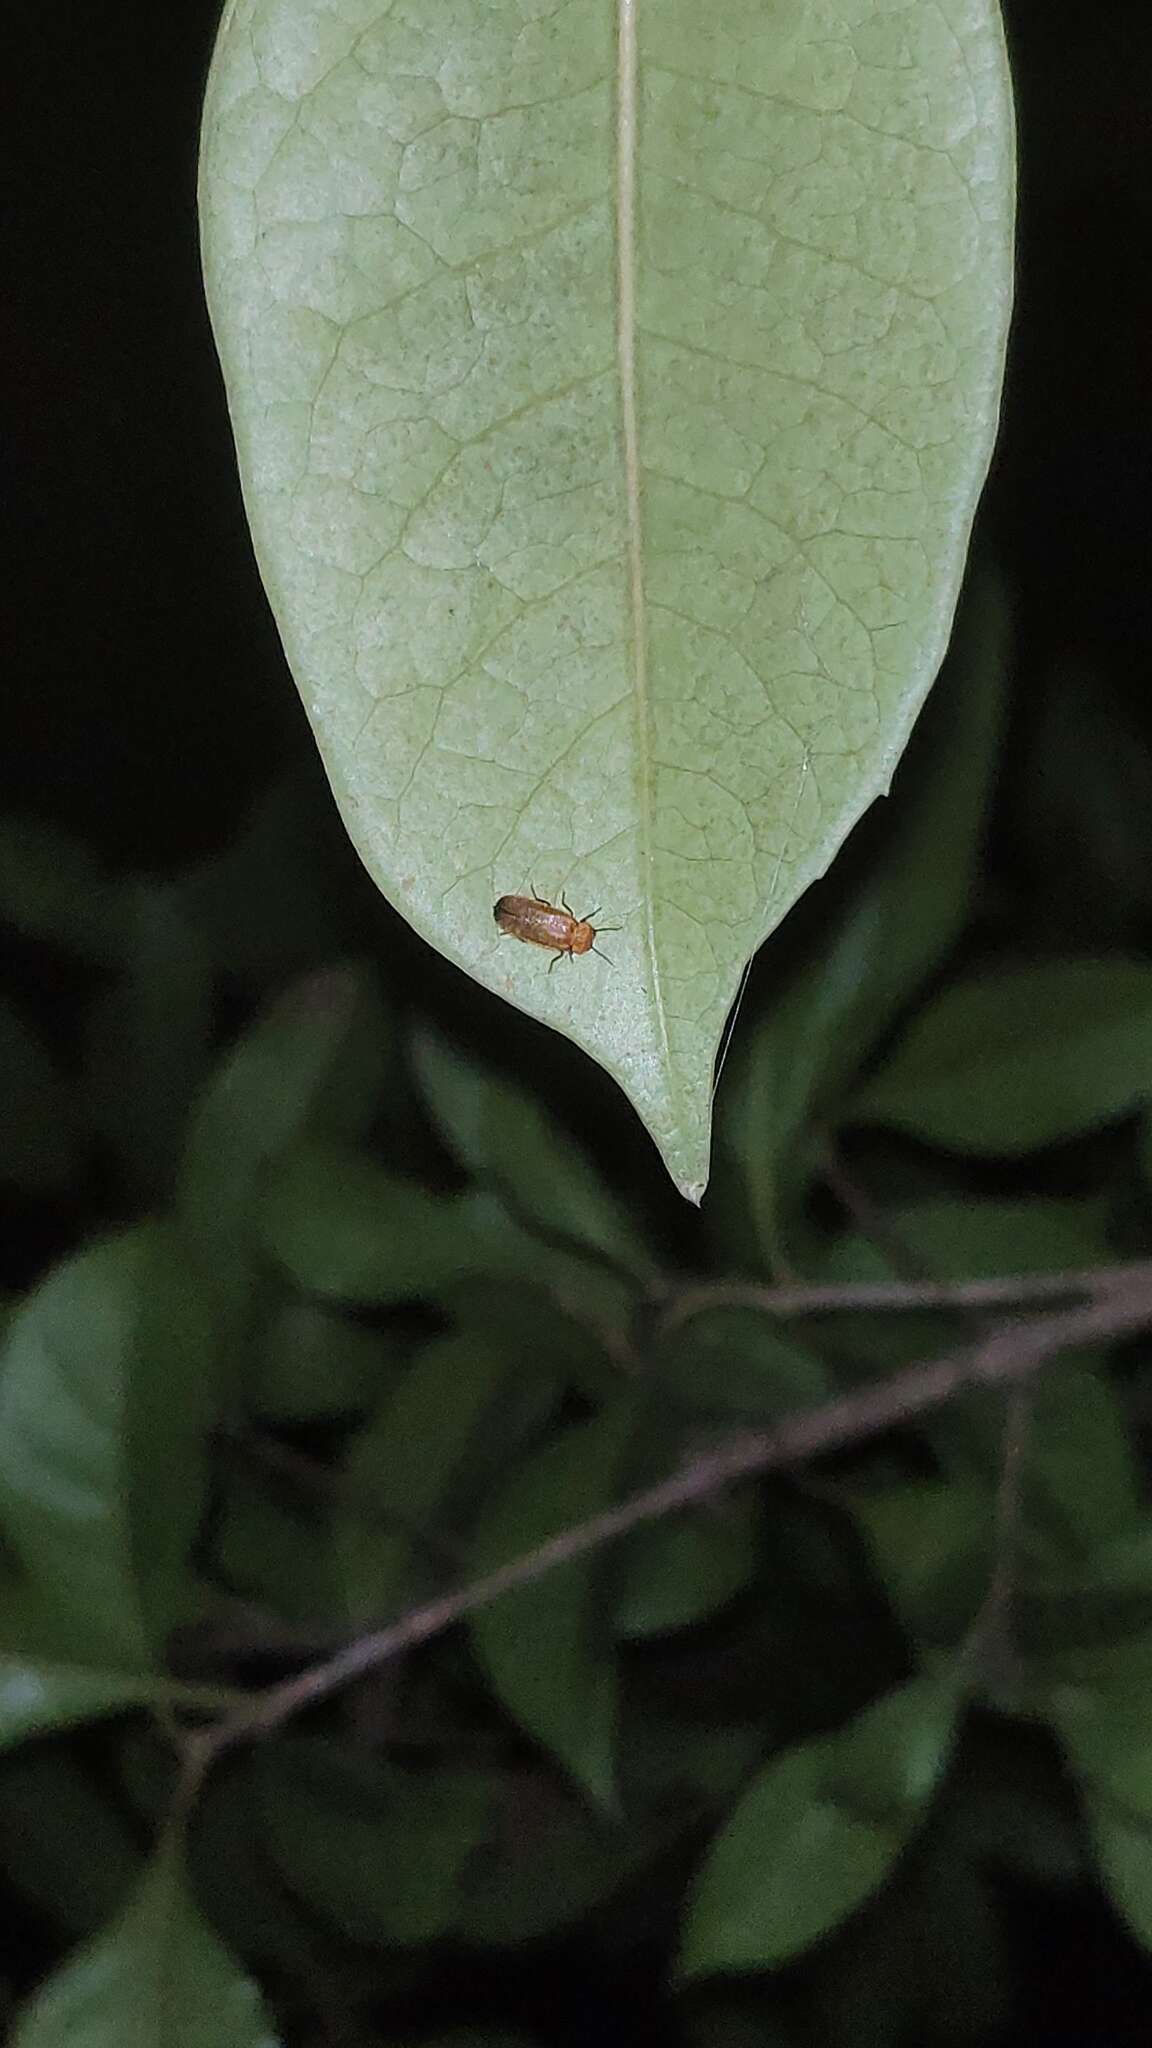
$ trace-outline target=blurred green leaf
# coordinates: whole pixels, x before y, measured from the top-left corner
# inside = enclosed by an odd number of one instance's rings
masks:
[[[974,1717],[968,1727],[957,1777],[963,1796],[951,1804],[951,1821],[958,1853],[982,1864],[1018,1873],[1032,1882],[1046,1886],[1071,1885],[1083,1877],[1084,1856],[1071,1789],[1054,1746],[1038,1739],[1032,1723],[987,1714]]]
[[[464,1894],[457,1923],[458,1937],[469,1944],[513,1948],[554,1933],[583,1918],[608,1899],[651,1854],[633,1818],[628,1824],[592,1810],[551,1772],[524,1770],[507,1774],[493,1809],[492,1834],[464,1873]]]
[[[966,921],[999,739],[1008,648],[1006,606],[998,581],[988,573],[975,572],[962,601],[951,650],[896,782],[880,845],[863,873],[838,868],[824,893],[832,912],[808,954],[782,985],[773,984],[768,1008],[733,1059],[718,1095],[718,1144],[753,1228],[748,1257],[771,1268],[787,1254],[791,1216],[802,1185],[801,1142],[806,1126],[830,1113],[879,1037],[951,949]]]
[[[454,1927],[465,1871],[493,1825],[493,1779],[477,1771],[448,1768],[407,1772],[386,1767],[370,1757],[309,1740],[288,1738],[262,1754],[256,1765],[263,1843],[286,1888],[341,1935],[369,1945],[418,1944],[445,1938]]]
[[[10,1325],[0,1362],[0,1523],[46,1611],[68,1625],[76,1659],[145,1670],[179,1612],[186,1560],[201,1514],[207,1435],[214,1409],[219,1361],[218,1339],[176,1241],[165,1226],[149,1225],[93,1245],[55,1269],[27,1300]]]
[[[1047,1709],[1076,1773],[1092,1793],[1108,1799],[1152,1831],[1152,1726],[1147,1713],[1147,1702],[1136,1695],[1110,1691],[1102,1687],[1064,1685],[1054,1688]]]
[[[854,1121],[894,1125],[926,1141],[963,1153],[1011,1156],[1080,1134],[1139,1106],[1152,1090],[1152,965],[1120,955],[1095,959],[1070,959],[993,969],[954,984],[916,1018],[889,1060],[850,1105]]]
[[[220,1704],[224,1695],[173,1681],[156,1672],[127,1670],[84,1656],[77,1643],[74,1617],[45,1601],[43,1586],[5,1562],[0,1565],[0,1751],[11,1747],[31,1736],[138,1706],[165,1709]]]
[[[1067,1199],[994,1200],[965,1197],[927,1201],[891,1212],[893,1234],[923,1268],[940,1279],[1006,1276],[1107,1262],[1111,1258],[1102,1203]],[[852,1277],[883,1277],[862,1271]]]
[[[4,1650],[0,1652],[0,1750],[10,1748],[33,1736],[135,1707],[169,1708],[205,1704],[205,1691],[159,1678],[139,1677],[86,1665]]]
[[[734,1598],[750,1579],[757,1561],[758,1508],[753,1493],[746,1489],[687,1513],[670,1517],[634,1532],[622,1546],[619,1577],[613,1604],[613,1628],[620,1638],[641,1638],[685,1628],[703,1620]]]
[[[654,1660],[645,1686],[633,1660],[628,1675],[627,1712],[623,1718],[619,1748],[619,1774],[623,1811],[650,1814],[666,1827],[670,1821],[680,1839],[694,1840],[702,1819],[714,1822],[716,1814],[729,1806],[769,1748],[766,1716],[751,1708],[752,1718],[725,1718],[725,1704],[710,1694],[706,1683],[693,1690],[691,1704],[683,1697],[686,1687],[669,1687],[661,1664]],[[692,1657],[691,1645],[676,1646],[685,1658]]]
[[[289,1422],[334,1417],[375,1407],[401,1371],[409,1345],[394,1335],[371,1329],[317,1302],[289,1299],[274,1309],[256,1338],[248,1401],[251,1411]]]
[[[8,1652],[0,1652],[0,1749],[11,1747],[32,1735],[115,1712],[130,1704],[150,1702],[156,1689],[123,1673],[100,1671],[90,1666],[43,1663]]]
[[[542,1348],[533,1359],[492,1335],[465,1330],[423,1345],[373,1422],[356,1436],[344,1467],[333,1525],[336,1569],[348,1614],[356,1622],[386,1619],[463,1574],[463,1539],[487,1488],[501,1479],[524,1446],[537,1440],[564,1389]]]
[[[1098,1631],[1087,1641],[1074,1638],[1046,1641],[1036,1655],[1036,1692],[1041,1713],[1053,1711],[1052,1703],[1064,1701],[1063,1688],[1086,1689],[1091,1713],[1103,1711],[1094,1696],[1099,1693],[1107,1702],[1107,1714],[1125,1719],[1144,1712],[1152,1684],[1152,1626],[1145,1625],[1133,1630],[1111,1630],[1102,1637]]]
[[[0,999],[0,1070],[3,1092],[0,1108],[0,1186],[9,1185],[34,1195],[52,1195],[65,1187],[77,1168],[77,1148],[71,1108],[62,1077],[30,1026],[13,1006]]]
[[[752,1783],[709,1852],[694,1886],[680,1967],[689,1976],[715,1971],[777,1968],[839,1924],[879,1887],[917,1825],[947,1762],[956,1708],[955,1688],[947,1681],[920,1678],[881,1698],[839,1733],[783,1753]]]
[[[364,1130],[382,1086],[391,1035],[370,975],[346,966],[323,969],[295,984],[266,1010],[213,1075],[192,1117],[177,1194],[178,1218],[216,1291],[237,1312],[244,1299],[256,1242],[255,1206],[268,1167],[304,1135],[350,1138]]]
[[[478,1181],[491,1184],[527,1229],[593,1250],[642,1279],[651,1275],[652,1261],[625,1209],[602,1181],[584,1152],[542,1106],[539,1097],[456,1050],[437,1033],[425,1027],[415,1039],[416,1068],[431,1110],[445,1142]]]
[[[1008,1276],[1106,1263],[1114,1256],[1107,1238],[1103,1205],[1097,1202],[1043,1199],[1000,1201],[969,1197],[925,1199],[913,1205],[896,1204],[885,1211],[885,1223],[912,1268],[939,1280]],[[899,1314],[867,1313],[836,1319],[836,1358],[886,1372],[959,1342],[972,1327],[972,1317],[902,1310]],[[813,1281],[829,1285],[889,1281],[900,1277],[888,1252],[857,1230],[848,1230],[827,1242],[810,1268]],[[994,1447],[998,1446],[1003,1404],[999,1395],[968,1397],[994,1420]],[[949,1416],[967,1408],[967,1401],[957,1404],[939,1420],[946,1430]]]
[[[958,1643],[989,1590],[995,1558],[995,1499],[991,1488],[922,1481],[846,1493],[847,1502],[866,1537],[873,1562],[900,1622],[914,1640],[935,1645]]]
[[[125,939],[119,884],[102,871],[90,849],[55,827],[30,818],[0,818],[0,919],[27,937],[37,940],[91,965],[109,965],[120,961]]]
[[[580,1363],[592,1376],[604,1375],[604,1353],[596,1338],[601,1333],[617,1348],[616,1339],[628,1338],[643,1298],[636,1286],[595,1254],[583,1254],[531,1233],[513,1216],[499,1196],[478,1187],[459,1197],[457,1212],[476,1245],[488,1280],[498,1284],[501,1317],[507,1318],[517,1301],[529,1301],[533,1318],[539,1317],[541,1301],[546,1302],[554,1338],[571,1357],[577,1344],[581,1353]],[[452,1301],[475,1293],[472,1277],[453,1289]]]
[[[334,819],[323,781],[310,770],[279,775],[257,796],[237,835],[220,856],[184,876],[180,886],[181,905],[197,929],[218,973],[255,995],[312,971],[346,952],[359,936],[346,912],[359,879],[356,864]]]
[[[1092,1854],[1104,1886],[1114,1906],[1138,1942],[1147,1950],[1152,1950],[1152,1820],[1117,1805],[1105,1797],[1088,1794],[1083,1801]]]
[[[245,1977],[204,1924],[186,1892],[179,1844],[163,1842],[136,1891],[114,1924],[68,1960],[21,2011],[13,2035],[13,2048],[224,2048],[276,2048],[255,1984]]]
[[[1063,1568],[1134,1531],[1140,1518],[1141,1484],[1133,1449],[1116,1394],[1103,1367],[1091,1364],[1092,1354],[1067,1354],[1035,1377],[1018,1422],[1024,1440],[1019,1489],[1024,1521],[1021,1532],[1031,1568],[1056,1555]],[[992,1488],[1003,1465],[1008,1411],[1001,1393],[976,1388],[930,1421],[930,1439],[959,1485]]]
[[[261,1751],[227,1772],[212,1776],[203,1790],[192,1817],[186,1851],[189,1885],[213,1930],[249,1969],[274,1972],[281,1984],[314,1990],[331,1967],[330,1934],[283,1885],[263,1838],[263,1814],[255,1782],[255,1766]]]
[[[318,1485],[312,1494],[274,1466],[263,1467],[255,1450],[235,1458],[221,1481],[213,1528],[209,1568],[211,1576],[233,1594],[254,1605],[260,1615],[318,1633],[320,1644],[329,1641],[335,1598],[326,1533],[325,1501]],[[326,1478],[322,1467],[316,1466],[317,1483]]]
[[[964,1853],[953,1828],[946,1825],[918,1846],[908,1863],[836,1948],[817,1988],[822,2037],[845,2048],[888,2042],[899,2048],[910,2042],[986,2044],[1012,2017],[1012,1970],[996,1899],[985,1873]]]
[[[1030,1390],[1022,1493],[1028,1522],[1036,1537],[1083,1550],[1114,1540],[1132,1527],[1139,1514],[1141,1489],[1122,1412],[1104,1369],[1095,1367],[1092,1354],[1070,1355],[1046,1368]],[[1111,1259],[1102,1204],[1068,1200],[994,1201],[967,1199],[929,1202],[894,1210],[887,1219],[894,1237],[920,1269],[946,1280],[1020,1274],[1105,1263]],[[1003,1461],[1006,1409],[1002,1393],[976,1388],[930,1419],[927,1433],[958,1486],[973,1507],[995,1487]],[[973,1329],[971,1318],[914,1315],[846,1317],[836,1323],[836,1344],[859,1364],[890,1372],[922,1356],[961,1344]],[[829,1247],[817,1270],[820,1281],[831,1284],[891,1278],[891,1265],[881,1251],[856,1233],[847,1233]],[[963,1602],[963,1586],[983,1547],[974,1529],[975,1550],[951,1588]],[[939,1514],[951,1518],[950,1495],[938,1496]]]
[[[110,1763],[116,1792],[120,1804],[152,1841],[181,1795],[181,1778],[184,1760],[178,1743],[174,1742],[172,1723],[138,1715],[120,1724],[115,1733],[115,1755],[109,1756],[112,1745],[108,1744],[101,1759],[102,1772]]]
[[[436,1196],[412,1181],[391,1174],[372,1159],[345,1146],[317,1141],[296,1145],[267,1177],[258,1212],[260,1241],[302,1291],[356,1304],[390,1304],[421,1296],[434,1296],[448,1284],[483,1267],[483,1258],[470,1233],[460,1197]]]
[[[122,972],[96,995],[87,1020],[85,1096],[95,1129],[112,1146],[136,1196],[144,1203],[157,1203],[171,1194],[189,1110],[205,1074],[213,1020],[212,969],[196,932],[182,911],[176,889],[150,882],[125,883],[122,912],[124,938]]]
[[[807,1349],[775,1319],[749,1309],[720,1307],[691,1317],[664,1338],[653,1364],[663,1393],[691,1413],[763,1420],[778,1418],[830,1398],[835,1388],[823,1360]]]
[[[1131,1521],[1125,1516],[1115,1536],[1085,1548],[1080,1556],[1069,1557],[1066,1551],[1034,1560],[1029,1573],[1029,1589],[1069,1604],[1080,1603],[1113,1619],[1113,1626],[1103,1632],[1114,1637],[1137,1634],[1144,1626],[1152,1626],[1152,1518],[1146,1512],[1137,1514]]]
[[[1019,838],[1035,879],[1038,911],[1049,915],[1061,933],[1078,945],[1098,947],[1140,939],[1152,897],[1152,760],[1146,738],[1107,672],[1091,670],[1075,652],[1056,659],[1037,690],[1022,734],[1027,750],[1011,797]]]
[[[498,1697],[530,1735],[550,1749],[599,1805],[611,1809],[614,1799],[613,1764],[617,1722],[617,1678],[602,1601],[598,1597],[598,1559],[586,1557],[548,1572],[541,1580],[510,1591],[472,1617],[475,1644]],[[479,1576],[529,1553],[564,1528],[602,1512],[616,1500],[623,1464],[636,1424],[631,1402],[621,1398],[589,1423],[571,1427],[521,1464],[485,1515],[470,1550],[470,1571]]]
[[[1143,1485],[1133,1445],[1126,1429],[1117,1396],[1104,1373],[1064,1360],[1037,1377],[1026,1456],[1025,1504],[1039,1528],[1075,1552],[1086,1554],[1135,1532],[1141,1517]]]
[[[0,1759],[0,1869],[18,1894],[38,1907],[63,1934],[72,1939],[85,1939],[116,1912],[138,1878],[143,1860],[137,1841],[115,1797],[80,1760],[75,1746],[61,1740],[34,1742]]]

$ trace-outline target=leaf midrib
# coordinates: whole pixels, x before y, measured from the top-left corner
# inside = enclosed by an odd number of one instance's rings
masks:
[[[618,0],[617,20],[616,225],[617,265],[617,356],[627,523],[627,561],[632,637],[632,692],[637,743],[641,865],[644,895],[645,942],[649,958],[654,1008],[666,1074],[671,1072],[666,1016],[653,922],[654,893],[652,867],[653,836],[646,591],[636,378],[636,165],[638,122],[637,0]]]

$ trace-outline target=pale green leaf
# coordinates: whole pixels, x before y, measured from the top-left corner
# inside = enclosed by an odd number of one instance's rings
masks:
[[[368,0],[235,0],[226,10],[206,99],[201,184],[205,268],[257,556],[348,829],[375,878],[423,936],[488,987],[565,1032],[621,1081],[688,1196],[705,1185],[713,1055],[744,964],[887,783],[945,645],[975,502],[994,435],[1010,283],[1011,115],[995,0],[895,9],[877,0],[830,13],[819,0],[602,5],[586,0],[543,14],[508,0],[431,0],[416,13]],[[605,951],[560,964],[495,932],[494,899],[537,889],[619,929]]]
[[[164,1844],[118,1920],[66,1962],[22,2011],[12,2035],[13,2048],[224,2048],[278,2048],[254,1984],[243,1974],[204,1923],[186,1890],[178,1844]]]

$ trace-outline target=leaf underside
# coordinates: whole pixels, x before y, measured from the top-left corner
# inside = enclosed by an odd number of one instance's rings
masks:
[[[992,448],[1010,291],[1011,113],[996,0],[618,0],[235,0],[226,10],[209,85],[203,137],[202,218],[206,277],[260,569],[347,828],[375,880],[421,934],[484,985],[567,1034],[618,1078],[690,1198],[705,1186],[714,1053],[744,965],[888,782],[946,643],[974,506]],[[536,891],[619,928],[603,950],[567,961],[498,935],[491,912],[498,896]]]

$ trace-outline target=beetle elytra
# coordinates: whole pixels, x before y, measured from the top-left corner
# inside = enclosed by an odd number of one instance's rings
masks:
[[[549,973],[561,957],[569,958],[592,951],[611,963],[595,944],[599,931],[621,929],[617,927],[596,927],[591,921],[599,912],[595,910],[579,918],[563,898],[559,907],[534,894],[530,896],[501,896],[494,906],[493,916],[502,934],[552,950],[555,955],[549,966]]]

